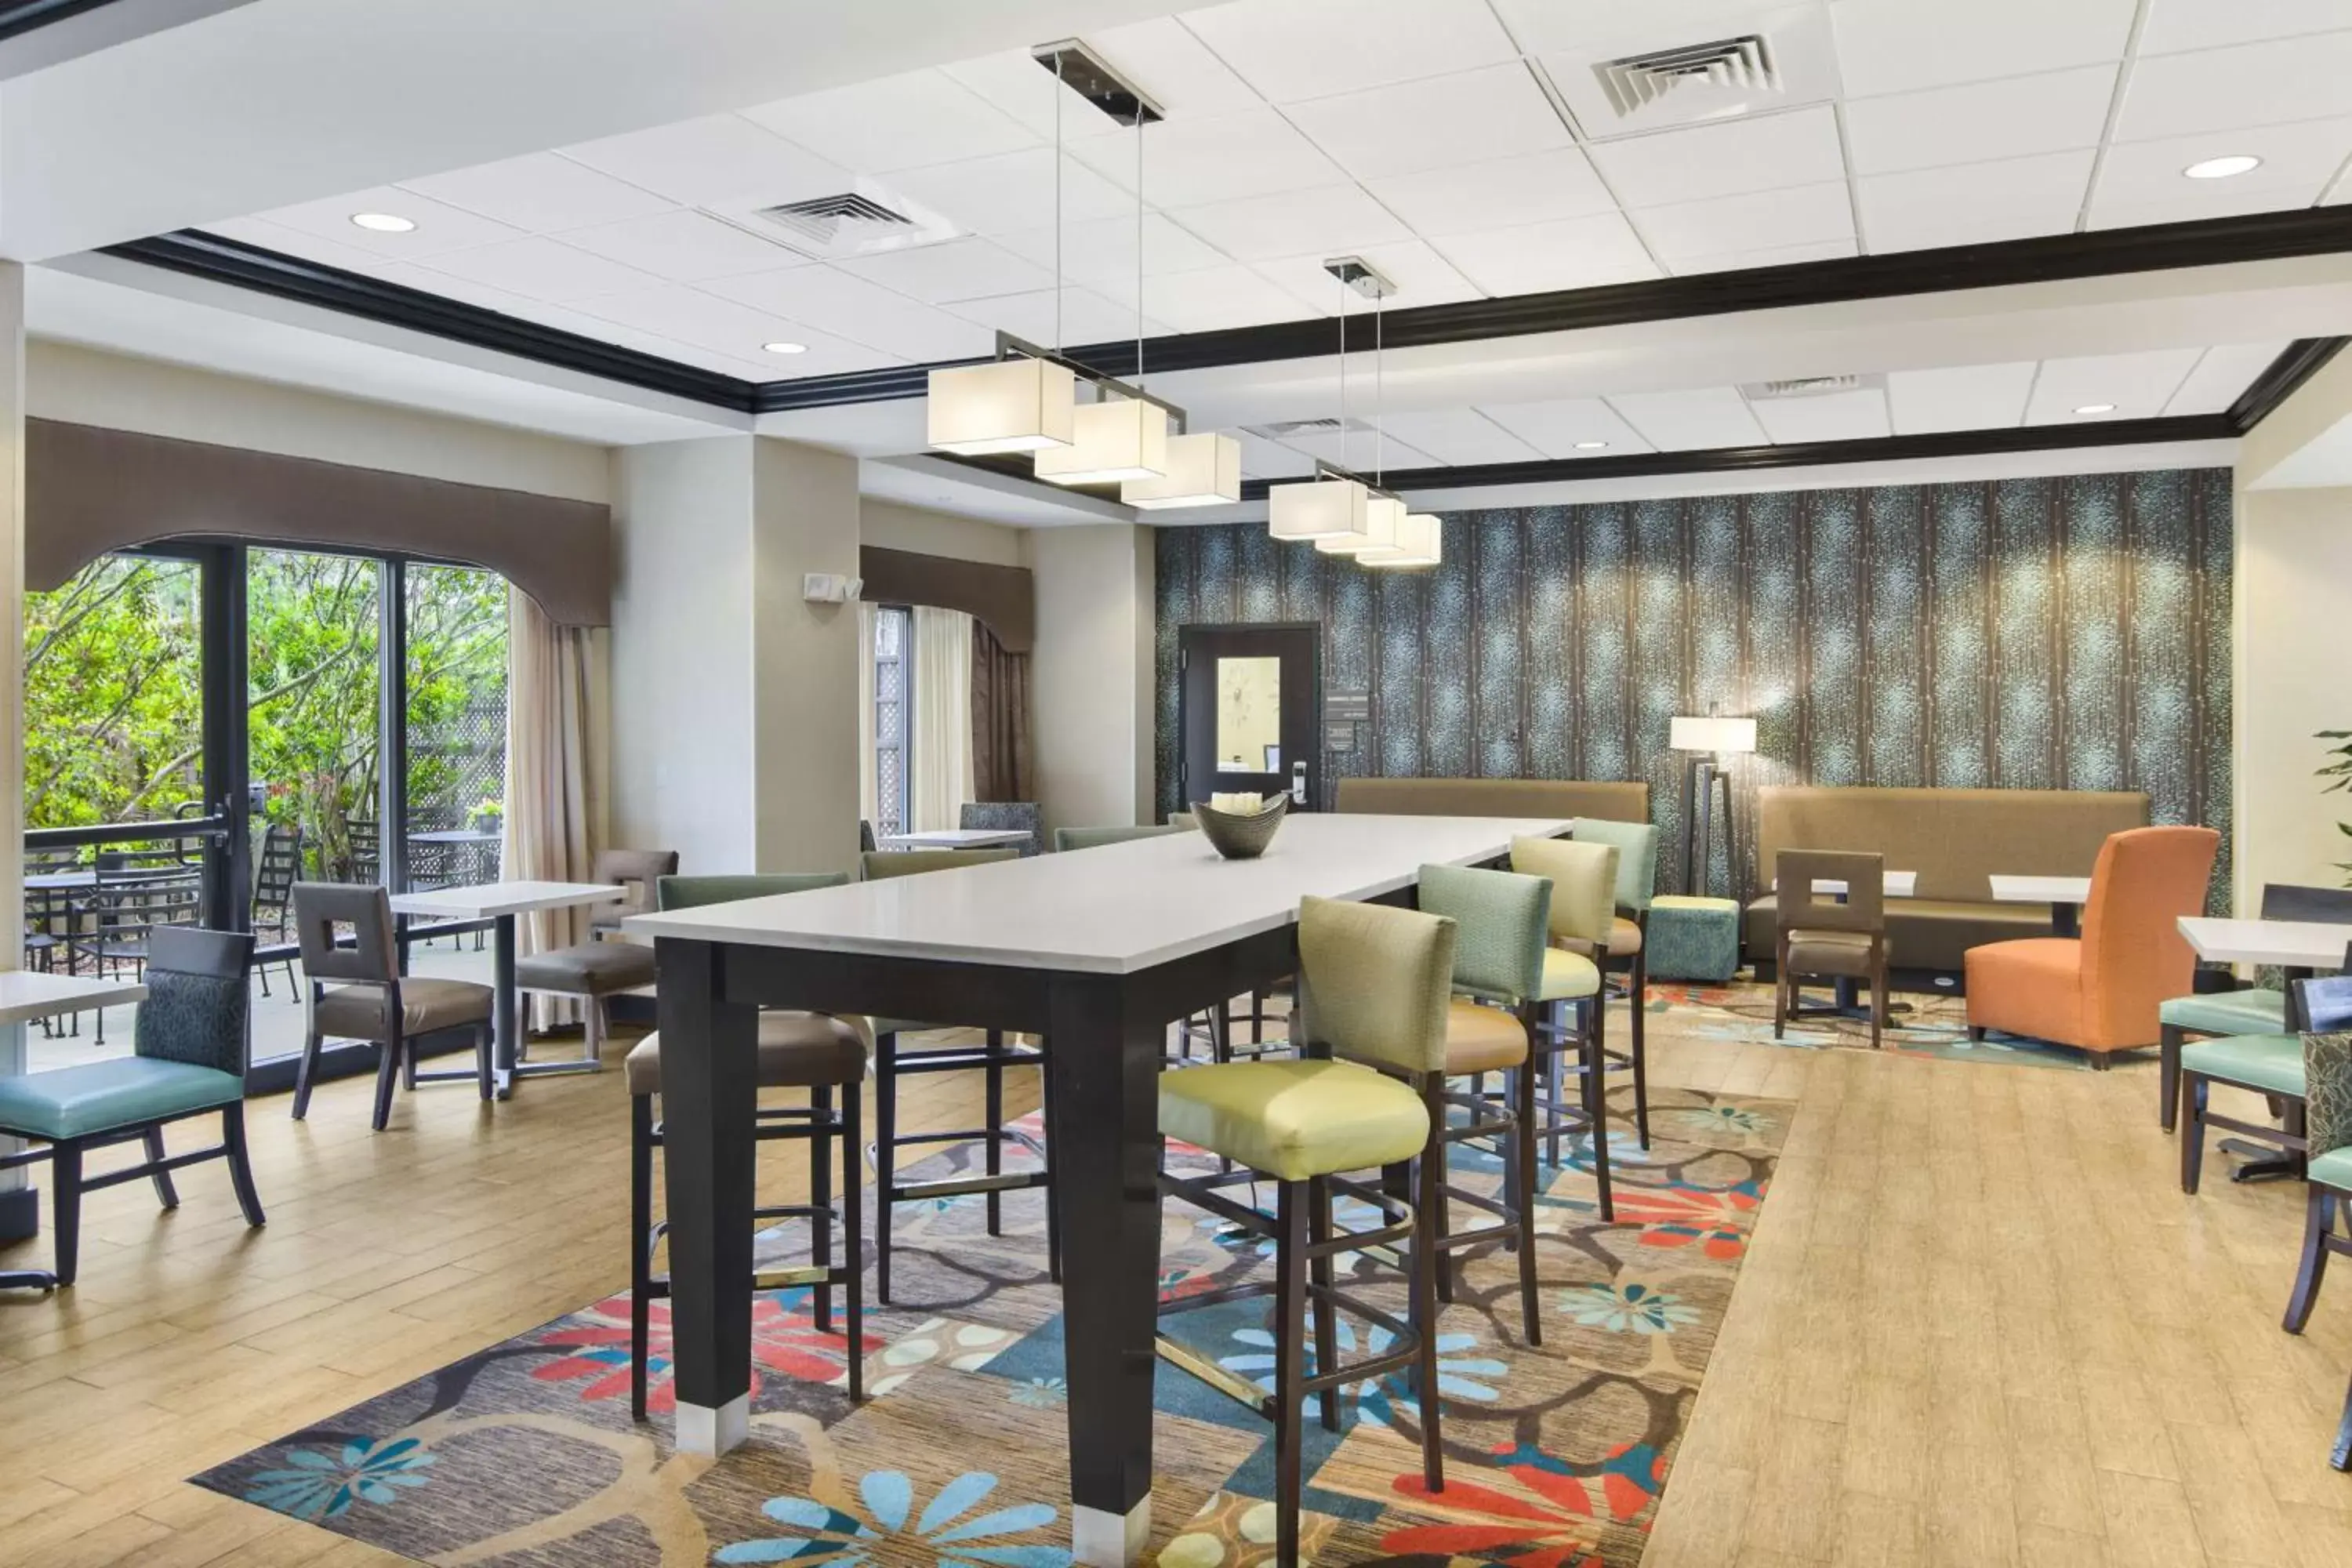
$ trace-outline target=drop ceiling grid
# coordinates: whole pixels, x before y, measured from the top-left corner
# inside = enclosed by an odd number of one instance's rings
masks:
[[[2261,86],[2285,61],[2335,81],[2352,74],[2352,10],[2337,0],[2279,0],[2223,14],[2172,0],[1980,0],[1968,8],[1853,0],[1826,7],[1847,92],[1752,117],[1610,137],[1576,122],[1549,71],[1600,44],[1636,49],[1820,8],[1822,0],[1717,4],[1664,24],[1628,24],[1601,0],[1244,0],[1089,35],[1088,42],[1168,105],[1171,120],[1145,136],[1144,187],[1152,199],[1143,331],[1192,331],[1332,312],[1318,260],[1349,249],[1393,257],[1405,305],[2327,200],[2352,195],[2352,115],[2313,116],[2310,91]],[[656,319],[699,323],[678,354],[769,380],[986,353],[997,325],[1051,314],[1051,231],[969,222],[998,193],[1051,173],[1055,84],[1016,52],[916,72],[217,225],[222,233],[422,287],[581,331],[610,320],[613,341],[663,341]],[[1078,342],[1127,334],[1137,302],[1132,234],[1133,138],[1085,109],[1066,112],[1066,310]],[[951,243],[978,265],[961,280],[945,255],[814,263],[746,230],[749,207],[845,189],[861,174],[945,208],[976,236]],[[2268,160],[2248,185],[2183,183],[2165,160],[2231,150],[2243,138]],[[415,236],[371,235],[348,225],[350,213],[398,203],[421,213]],[[1416,137],[1393,110],[1418,101],[1438,116]],[[2179,85],[2210,66],[2218,89],[2190,103]],[[824,349],[787,359],[760,352],[779,337]]]

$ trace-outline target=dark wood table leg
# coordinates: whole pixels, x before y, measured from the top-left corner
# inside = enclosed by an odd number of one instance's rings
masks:
[[[503,1100],[511,1097],[520,1051],[516,980],[516,916],[510,913],[498,916],[495,923],[494,984],[495,1082],[497,1098]]]
[[[664,937],[656,942],[666,1182],[677,1449],[720,1455],[744,1443],[748,1435],[752,1296],[755,1125],[755,1007],[725,997],[724,952],[716,944]]]
[[[1168,1019],[1142,1016],[1127,984],[1115,977],[1061,975],[1050,985],[1047,1068],[1056,1172],[1052,1192],[1062,1225],[1068,1423],[1074,1552],[1077,1562],[1104,1568],[1123,1568],[1139,1558],[1150,1529],[1152,1401],[1160,1217],[1156,1081]]]
[[[2052,904],[2052,920],[2054,935],[2061,938],[2077,938],[2080,934],[2080,907],[2073,902],[2056,901]]]

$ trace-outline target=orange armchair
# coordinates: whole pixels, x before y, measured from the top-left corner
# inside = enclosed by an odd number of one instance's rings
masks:
[[[2109,1066],[2109,1052],[2158,1044],[2160,1004],[2190,989],[2195,956],[2178,931],[2177,918],[2200,912],[2221,836],[2208,827],[2160,826],[2121,831],[2107,837],[2095,863],[2080,939],[2053,938],[2001,942],[1972,948],[1966,952],[1967,1015],[1972,1036],[1980,1040],[1989,1027],[2078,1047],[2102,1070]]]

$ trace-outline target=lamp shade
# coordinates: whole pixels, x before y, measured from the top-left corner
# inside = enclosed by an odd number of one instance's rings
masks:
[[[1750,753],[1757,750],[1757,721],[1751,717],[1722,717],[1711,716],[1674,716],[1670,721],[1670,745],[1673,750],[1715,753]]]
[[[1066,447],[1073,437],[1076,385],[1070,369],[1046,361],[1018,357],[999,363],[931,371],[928,380],[928,441],[932,448],[964,455],[1030,451]]]
[[[1374,495],[1367,500],[1363,531],[1320,537],[1313,542],[1318,552],[1333,554],[1356,554],[1367,551],[1393,549],[1396,545],[1407,513],[1404,503],[1392,498]]]
[[[1366,510],[1370,499],[1366,486],[1354,479],[1332,478],[1275,487],[1269,492],[1269,531],[1274,538],[1289,541],[1317,540],[1330,536],[1363,533],[1367,524]]]
[[[1073,439],[1069,446],[1038,450],[1034,468],[1036,478],[1058,484],[1074,485],[1162,479],[1167,469],[1167,414],[1160,406],[1137,399],[1116,398],[1075,408]]]
[[[1241,451],[1237,439],[1222,434],[1203,433],[1169,437],[1166,441],[1166,470],[1162,478],[1129,480],[1122,485],[1121,501],[1140,510],[1160,510],[1235,503],[1241,499]]]
[[[1360,564],[1383,568],[1427,567],[1442,563],[1442,521],[1435,514],[1409,513],[1401,519],[1395,546],[1360,551],[1355,556]]]

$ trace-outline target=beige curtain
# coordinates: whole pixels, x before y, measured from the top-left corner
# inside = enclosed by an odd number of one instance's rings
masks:
[[[971,716],[975,799],[992,802],[1032,801],[1030,743],[1030,656],[1007,651],[985,623],[973,618]]]
[[[587,732],[590,689],[588,633],[583,628],[557,626],[523,592],[510,585],[506,796],[502,875],[507,880],[589,880],[593,862],[585,782],[591,756]],[[560,948],[584,939],[586,913],[579,909],[530,913],[519,920],[518,946],[524,954]],[[577,1005],[563,998],[532,995],[532,1026],[542,1028],[578,1018]]]
[[[971,704],[971,616],[960,612],[917,605],[912,611],[914,636],[914,728],[912,741],[911,814],[917,831],[931,831],[960,826],[961,805],[974,798]]]
[[[877,608],[872,603],[861,602],[856,606],[860,647],[857,660],[858,719],[859,812],[862,820],[870,824],[877,819],[877,801],[875,679]]]

